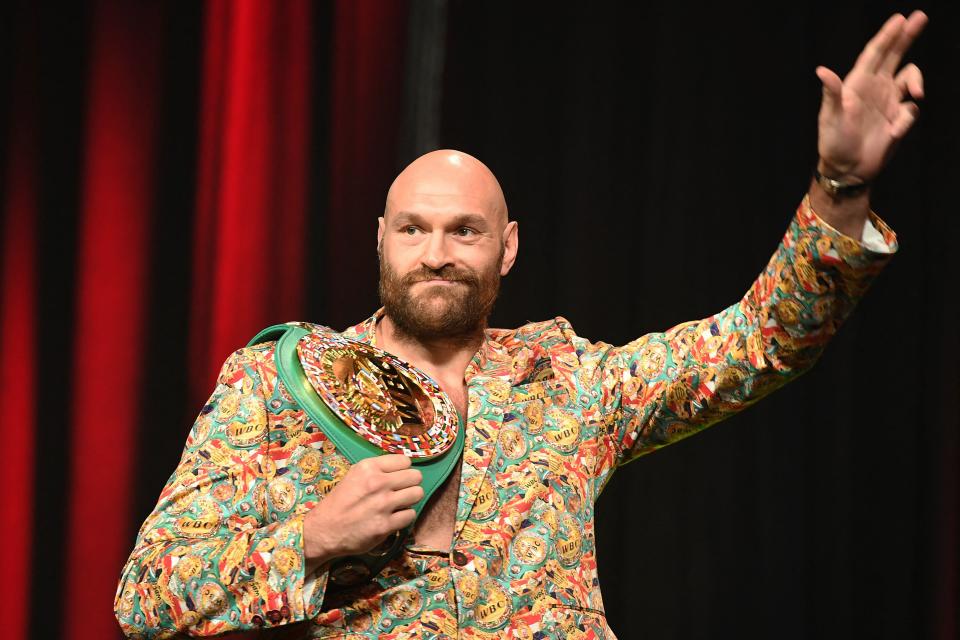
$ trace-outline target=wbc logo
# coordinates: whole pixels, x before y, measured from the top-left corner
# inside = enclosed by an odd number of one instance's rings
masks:
[[[388,353],[370,345],[330,333],[311,333],[302,337],[296,345],[299,359],[310,386],[339,419],[365,440],[390,453],[401,453],[413,458],[431,458],[446,452],[455,442],[460,422],[450,400],[429,376]]]

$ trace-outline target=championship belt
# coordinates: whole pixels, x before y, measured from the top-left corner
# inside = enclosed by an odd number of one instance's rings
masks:
[[[429,376],[381,349],[348,338],[329,330],[308,330],[297,323],[270,326],[256,335],[247,346],[275,340],[275,361],[279,378],[298,404],[352,465],[366,458],[389,453],[405,454],[422,474],[423,498],[412,507],[418,515],[435,490],[441,486],[459,460],[464,441],[464,431],[457,412],[448,397]],[[392,536],[365,555],[336,559],[329,570],[329,581],[336,586],[354,586],[375,576],[401,550],[412,525]]]

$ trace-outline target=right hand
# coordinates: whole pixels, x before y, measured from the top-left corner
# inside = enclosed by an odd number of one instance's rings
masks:
[[[340,556],[360,555],[369,551],[385,540],[390,535],[410,525],[416,519],[416,512],[410,507],[424,497],[421,471],[411,468],[411,460],[402,454],[388,454],[365,459],[352,466],[343,478],[304,518],[304,555],[312,566]]]

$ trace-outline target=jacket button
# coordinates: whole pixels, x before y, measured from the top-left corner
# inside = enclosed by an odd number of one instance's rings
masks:
[[[468,557],[462,552],[458,550],[453,552],[453,559],[454,563],[458,566],[465,566],[468,562]]]

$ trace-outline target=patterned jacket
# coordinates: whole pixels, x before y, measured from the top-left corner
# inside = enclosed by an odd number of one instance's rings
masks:
[[[241,349],[226,360],[212,396],[193,425],[180,462],[142,528],[118,586],[115,610],[124,632],[133,637],[169,637],[176,632],[198,635],[282,627],[269,637],[404,638],[614,638],[604,616],[595,555],[594,502],[616,467],[696,432],[740,410],[810,367],[896,246],[895,236],[878,218],[872,217],[877,252],[833,230],[813,213],[805,199],[767,267],[740,301],[711,317],[651,334],[620,347],[583,340],[562,317],[510,330],[492,329],[466,371],[468,409],[460,491],[452,549],[436,552],[409,546],[371,583],[345,592],[328,587],[324,566],[307,576],[302,549],[302,518],[346,473],[349,464],[296,404],[277,378],[272,342]],[[343,333],[373,344],[378,314]]]

